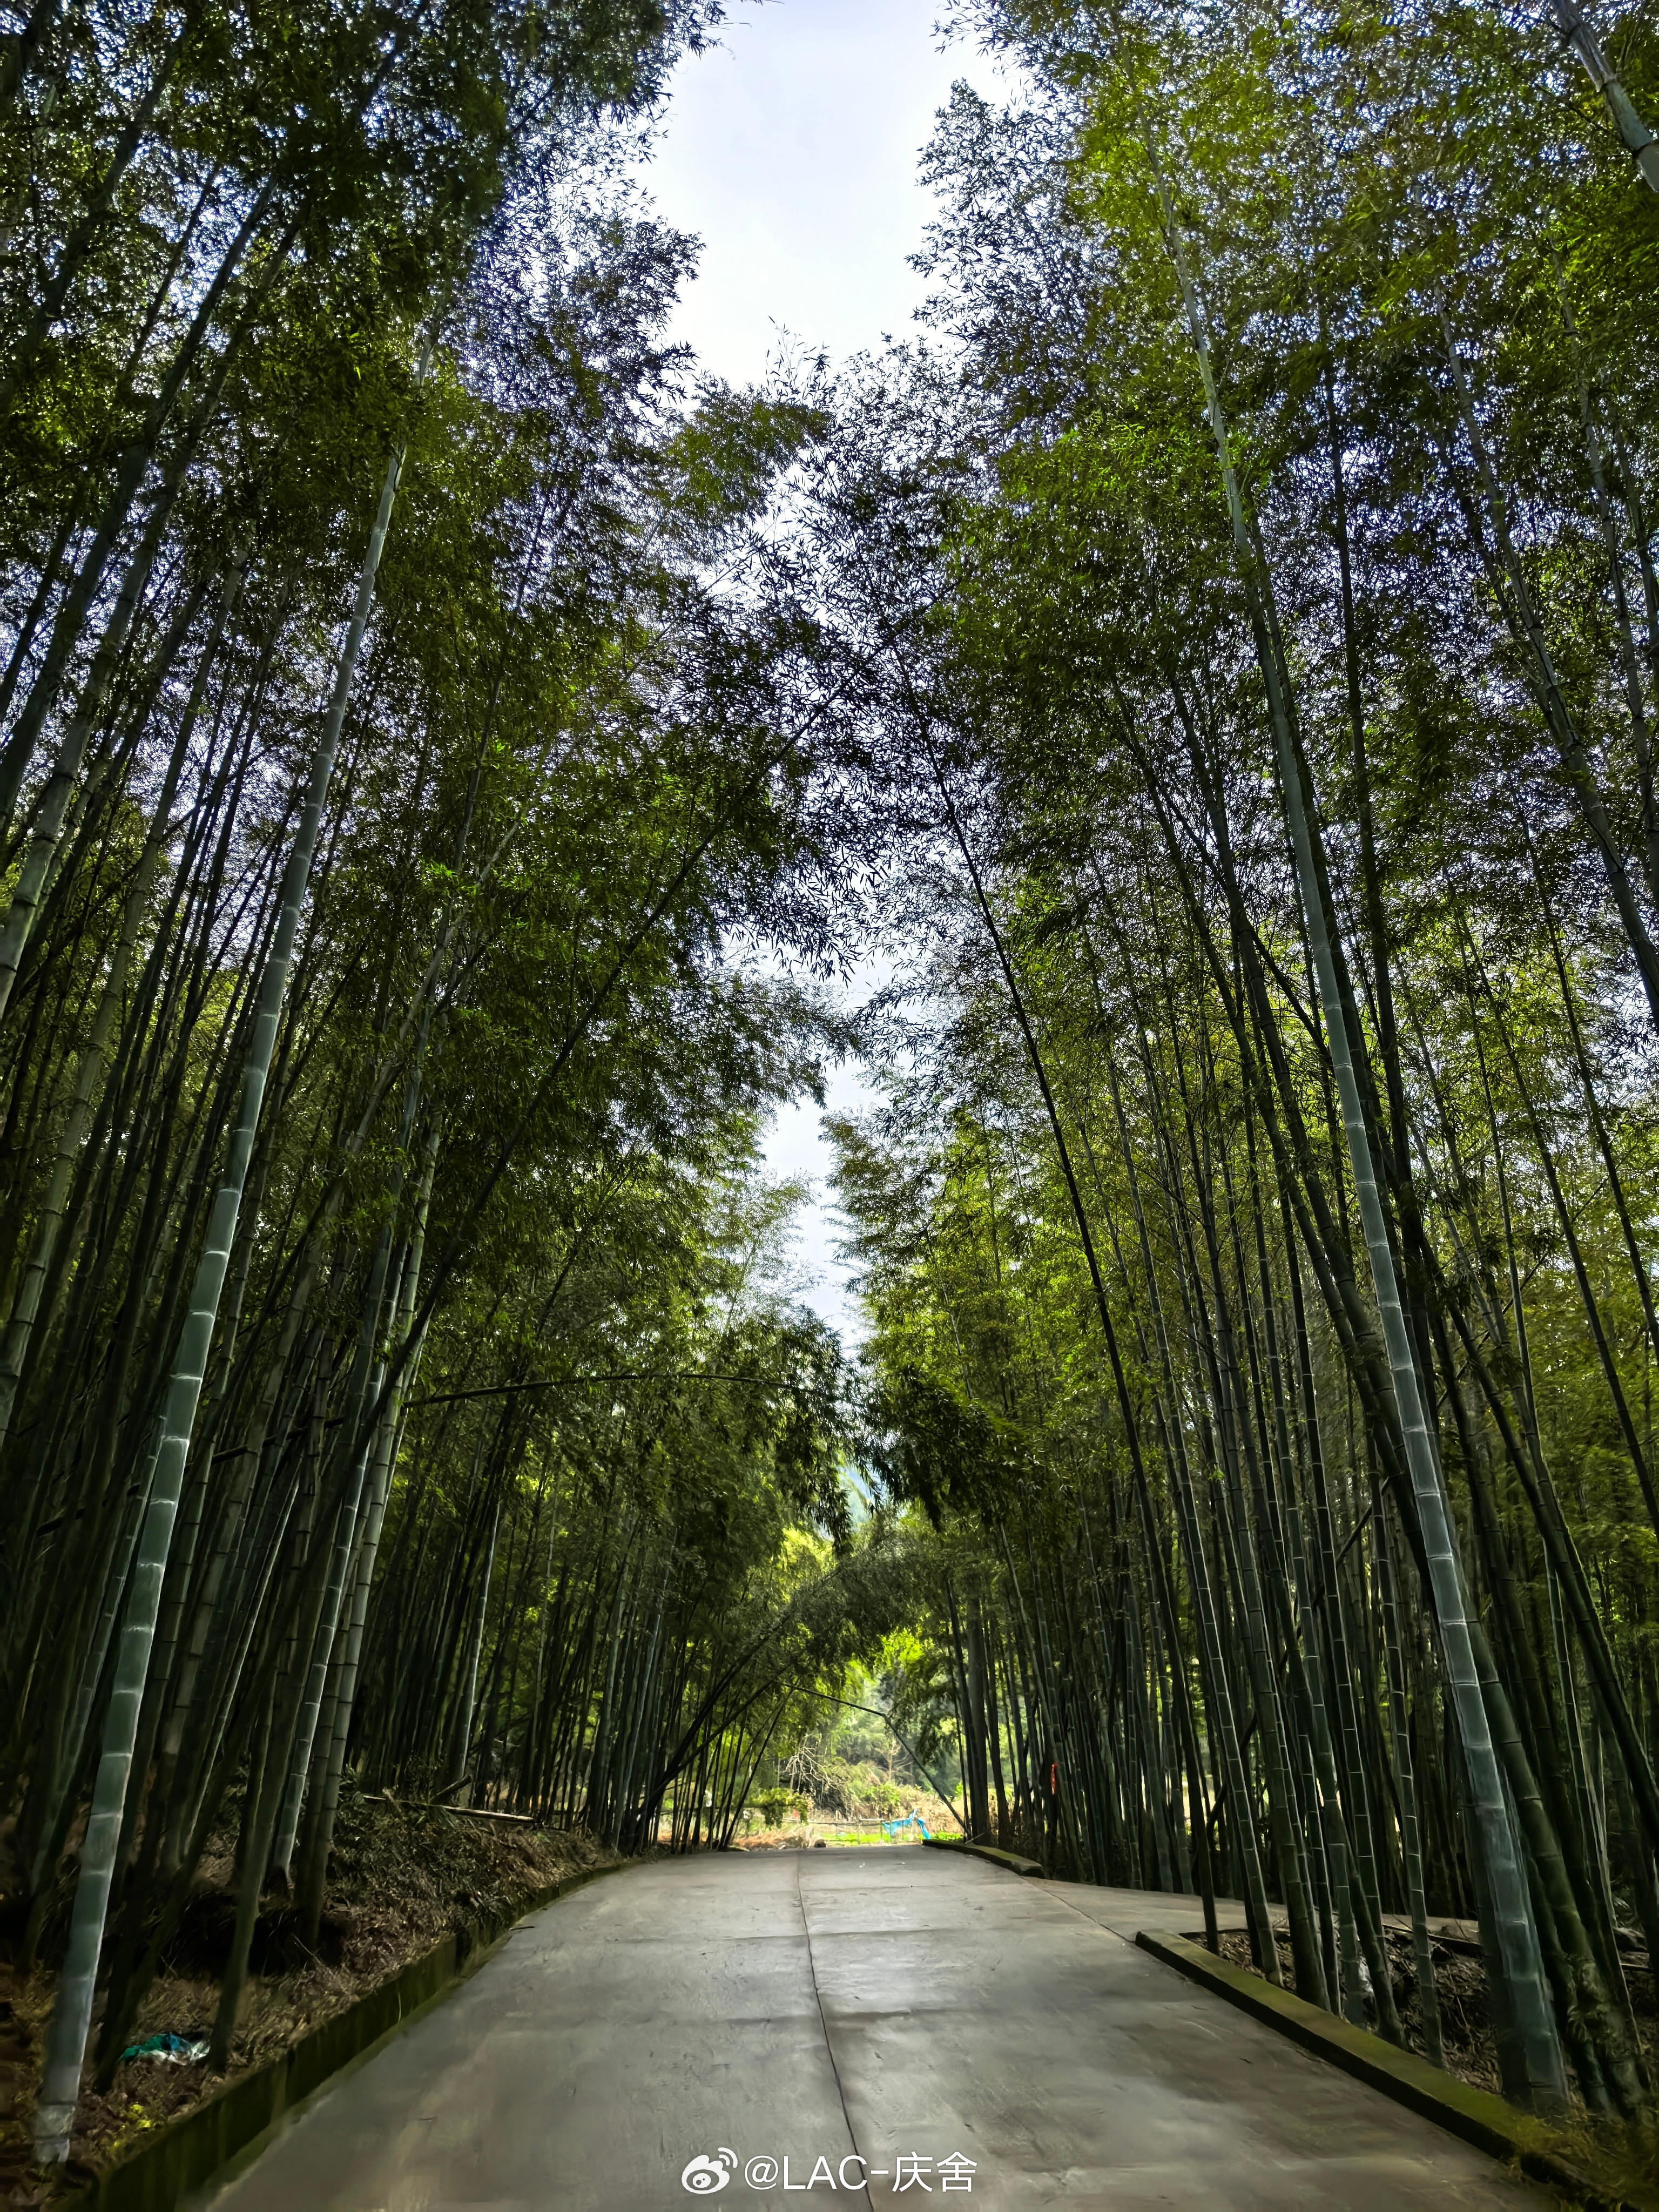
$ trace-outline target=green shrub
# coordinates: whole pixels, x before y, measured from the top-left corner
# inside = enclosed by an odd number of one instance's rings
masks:
[[[775,1788],[757,1794],[749,1801],[754,1810],[759,1814],[769,1828],[782,1826],[788,1813],[798,1812],[804,1814],[810,1809],[807,1800],[782,1788]]]

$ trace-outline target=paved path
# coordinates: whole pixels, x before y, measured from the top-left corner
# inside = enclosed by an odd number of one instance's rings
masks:
[[[219,2212],[671,2212],[692,2200],[681,2179],[689,2160],[734,2153],[737,2170],[714,2196],[722,2208],[856,2205],[864,2212],[1048,2206],[1342,2212],[1536,2212],[1549,2201],[1444,2134],[1285,2042],[1133,1948],[1137,1928],[1196,1926],[1196,1902],[1042,1882],[920,1847],[714,1856],[663,1862],[599,1882],[523,1923],[472,1978],[289,2123],[271,2147],[210,2198]],[[975,2167],[948,2190],[939,2166],[955,2153]]]

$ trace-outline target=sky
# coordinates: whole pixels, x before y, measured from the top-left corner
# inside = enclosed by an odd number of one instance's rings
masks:
[[[681,64],[673,82],[665,137],[643,179],[665,218],[704,240],[697,282],[687,287],[672,334],[693,345],[706,367],[734,384],[758,380],[785,333],[839,360],[908,331],[924,287],[906,260],[919,247],[933,198],[917,182],[918,156],[954,79],[963,76],[993,98],[1000,88],[995,69],[969,45],[958,41],[941,53],[934,26],[937,0],[733,0],[717,47]]]
[[[704,368],[735,385],[758,381],[785,343],[827,351],[835,363],[909,331],[925,289],[907,258],[919,248],[933,201],[916,179],[919,155],[957,76],[994,100],[1004,91],[994,65],[960,42],[941,52],[934,25],[938,0],[732,0],[720,46],[682,64],[676,76],[663,135],[641,179],[665,220],[703,240],[697,281],[687,287],[670,335],[694,347]],[[852,1345],[863,1333],[841,1261],[820,1110],[811,1098],[778,1112],[766,1150],[769,1172],[811,1181],[816,1196],[798,1218],[795,1253],[802,1294]],[[836,1114],[858,1113],[871,1103],[866,1070],[848,1065],[826,1070],[826,1106]]]

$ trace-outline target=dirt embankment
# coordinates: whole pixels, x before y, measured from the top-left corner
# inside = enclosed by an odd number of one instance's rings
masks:
[[[1474,1943],[1460,1935],[1455,1941],[1431,1940],[1431,1958],[1445,2067],[1451,2074],[1476,2087],[1499,2094],[1500,2081],[1484,1965]],[[1409,1934],[1390,1927],[1385,1932],[1394,1998],[1409,2048],[1422,2055],[1424,2048],[1413,1950]],[[1638,2031],[1650,2052],[1659,2047],[1659,2003],[1656,2002],[1654,1978],[1644,1957],[1626,1961],[1626,1983]],[[1232,1965],[1255,1973],[1247,1935],[1224,1932],[1220,1938],[1222,1955]],[[1281,1932],[1278,1947],[1284,1987],[1296,1989],[1293,1958],[1288,1937]],[[1368,2005],[1368,2021],[1375,2027],[1375,2010]]]
[[[34,2169],[29,2150],[35,2094],[56,1976],[40,1968],[26,1972],[15,1961],[22,1914],[15,1895],[0,1895],[8,1942],[0,1960],[0,2205],[42,2206],[119,2156],[141,2134],[186,2111],[224,2079],[249,2070],[428,1951],[456,1928],[506,1916],[570,1873],[616,1858],[590,1838],[427,1808],[402,1806],[348,1790],[342,1797],[325,1910],[315,1948],[303,1944],[295,1910],[275,1893],[264,1899],[227,2076],[210,2075],[205,2064],[138,2057],[121,2065],[109,2092],[95,2091],[88,2063],[70,2164],[52,2187]],[[234,1808],[205,1854],[185,1915],[127,2042],[130,2047],[166,2033],[189,2039],[210,2032],[234,1920]],[[44,1951],[58,1956],[74,1877],[70,1867]]]

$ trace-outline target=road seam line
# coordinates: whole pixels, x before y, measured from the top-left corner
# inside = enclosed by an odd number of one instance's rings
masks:
[[[810,1923],[805,1913],[801,1887],[803,1867],[798,1859],[796,1888],[798,1910],[800,1914],[806,1946],[809,1970],[826,2051],[850,2140],[866,2175],[862,2189],[867,2212],[874,2212],[868,2185],[869,2160],[857,2150],[857,2135],[851,2118],[824,2011],[822,1993],[817,1982]]]

